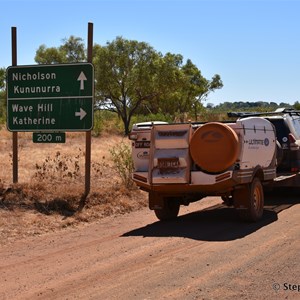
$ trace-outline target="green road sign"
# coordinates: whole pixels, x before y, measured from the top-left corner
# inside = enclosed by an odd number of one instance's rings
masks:
[[[66,139],[66,134],[63,132],[34,132],[33,135],[33,143],[65,143]]]
[[[74,64],[40,65],[32,66],[15,66],[7,68],[7,126],[10,131],[86,131],[93,129],[93,104],[94,82],[94,72],[93,65],[89,63],[77,63]]]

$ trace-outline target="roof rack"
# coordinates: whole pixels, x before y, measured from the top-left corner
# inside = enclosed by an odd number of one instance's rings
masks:
[[[300,110],[296,110],[292,108],[279,108],[272,112],[228,112],[227,115],[228,117],[232,117],[243,118],[253,116],[259,116],[278,115],[286,114],[293,115],[300,115]]]

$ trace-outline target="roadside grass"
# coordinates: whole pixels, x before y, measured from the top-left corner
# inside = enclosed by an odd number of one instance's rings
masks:
[[[130,146],[130,142],[121,135],[106,135],[92,138],[91,179],[91,188],[86,200],[86,205],[82,211],[78,211],[80,200],[84,192],[85,156],[85,135],[81,133],[67,133],[66,144],[33,144],[31,133],[19,133],[18,155],[19,159],[19,183],[12,185],[12,163],[11,134],[3,128],[0,132],[0,231],[1,244],[12,239],[49,232],[72,226],[78,226],[85,223],[94,222],[106,216],[124,214],[147,206],[146,194],[142,192],[133,186],[129,188],[124,185],[124,181],[120,176],[111,153],[112,149],[117,149],[120,144]]]

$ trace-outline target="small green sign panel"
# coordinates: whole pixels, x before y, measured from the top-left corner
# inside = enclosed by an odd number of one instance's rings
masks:
[[[66,139],[66,134],[63,132],[34,132],[33,135],[33,143],[65,143]]]
[[[93,108],[94,86],[94,72],[93,65],[89,63],[77,63],[75,64],[41,65],[31,66],[15,66],[7,68],[7,126],[10,131],[87,131],[92,130],[93,124]]]

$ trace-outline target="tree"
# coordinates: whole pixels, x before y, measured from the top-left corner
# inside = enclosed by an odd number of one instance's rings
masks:
[[[215,75],[210,81],[203,77],[200,70],[188,59],[185,65],[182,66],[181,70],[183,74],[182,83],[180,86],[180,95],[181,99],[176,103],[180,103],[179,112],[181,115],[181,121],[184,121],[182,114],[193,110],[195,120],[197,120],[199,109],[203,105],[200,105],[201,101],[205,100],[210,92],[220,88],[223,86],[222,82],[219,75]]]
[[[114,41],[108,42],[105,47],[97,46],[95,61],[94,61],[96,73],[96,92],[97,104],[100,109],[105,109],[117,113],[124,123],[124,128],[125,134],[129,134],[129,125],[133,115],[142,102],[152,99],[159,94],[159,71],[161,55],[146,43],[133,40],[126,40],[121,37],[117,37]]]
[[[146,43],[142,42],[132,41],[118,37],[113,42],[109,43],[104,47],[99,46],[95,47],[96,56],[95,61],[96,77],[97,105],[99,109],[106,109],[117,113],[124,123],[125,134],[129,134],[129,125],[132,117],[136,112],[153,113],[165,113],[176,115],[178,112],[182,121],[185,112],[190,112],[192,109],[196,116],[200,106],[200,102],[212,91],[223,86],[220,76],[216,74],[210,82],[202,76],[200,71],[189,59],[184,65],[182,55],[168,53],[164,56]]]
[[[204,106],[200,103],[205,100],[209,93],[217,89],[221,88],[223,84],[219,75],[215,75],[211,80],[208,80],[202,76],[201,71],[195,66],[189,58],[184,65],[182,55],[176,55],[169,53],[167,53],[164,58],[164,65],[168,65],[168,68],[163,68],[168,71],[164,73],[162,77],[167,77],[168,87],[158,101],[160,110],[177,116],[182,123],[185,119],[186,115],[191,113],[194,115],[194,119],[196,120],[200,109]],[[149,107],[153,112],[154,106],[149,103]]]
[[[41,45],[36,52],[35,61],[39,64],[47,64],[68,63],[72,63],[86,61],[86,51],[85,46],[82,39],[78,37],[70,36],[69,39],[64,39],[62,40],[64,44],[59,47],[53,47],[47,48],[46,45]]]
[[[6,93],[5,91],[6,85],[5,74],[6,76],[6,69],[4,68],[0,68],[0,119],[2,119],[4,117],[6,109],[6,101],[5,97]]]
[[[82,38],[71,36],[70,35],[69,39],[63,39],[64,44],[63,45],[59,47],[59,50],[63,55],[65,62],[68,63],[81,62],[86,61],[86,52],[85,45]]]
[[[46,45],[41,45],[36,52],[35,58],[34,58],[37,63],[40,64],[52,64],[63,63],[63,60],[62,53],[60,53],[58,49],[54,47],[48,48],[47,49]]]
[[[294,109],[296,110],[300,110],[300,105],[299,101],[296,101],[293,105]]]
[[[159,62],[156,75],[155,76],[160,79],[157,81],[159,93],[157,93],[153,99],[144,102],[142,107],[138,108],[138,113],[150,114],[156,114],[161,113],[170,115],[174,117],[177,111],[176,104],[177,99],[175,99],[174,94],[178,88],[179,83],[181,75],[180,71],[180,67],[182,64],[183,59],[182,55],[178,54],[167,53],[162,57],[161,55]]]
[[[4,90],[5,88],[5,81],[6,69],[4,68],[0,68],[0,90]]]

